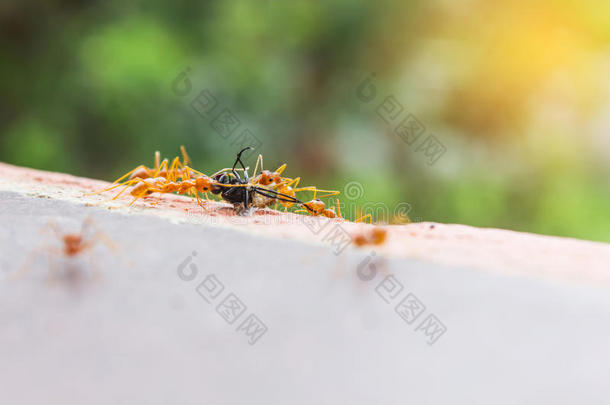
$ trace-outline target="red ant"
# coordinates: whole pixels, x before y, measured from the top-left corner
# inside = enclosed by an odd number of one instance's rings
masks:
[[[131,186],[134,186],[130,193],[135,199],[128,205],[130,206],[140,198],[145,197],[155,192],[164,193],[178,192],[180,194],[195,194],[200,205],[201,203],[197,192],[206,193],[211,190],[207,181],[207,176],[187,166],[191,162],[184,146],[180,146],[183,158],[182,164],[177,156],[168,168],[168,160],[164,158],[163,162],[159,163],[160,155],[159,151],[155,152],[155,170],[142,165],[125,174],[115,181],[112,186],[92,194],[97,194],[108,191],[123,186],[123,189],[111,199],[115,200]],[[122,181],[127,177],[129,177],[127,181]],[[182,179],[180,183],[177,183],[178,179]]]
[[[41,232],[47,229],[51,229],[55,234],[61,243],[61,247],[55,246],[47,246],[36,249],[28,255],[24,263],[16,273],[14,273],[13,278],[21,276],[30,266],[35,257],[41,253],[72,259],[79,257],[85,252],[91,249],[100,241],[110,249],[114,251],[116,248],[113,242],[102,232],[95,226],[94,222],[91,218],[87,218],[83,222],[79,233],[62,233],[56,224],[51,222],[41,229]],[[66,266],[66,278],[73,281],[80,277],[78,269],[73,266]],[[52,272],[56,273],[57,269],[55,265],[49,258]],[[92,236],[89,231],[92,227],[95,233]],[[91,262],[94,272],[97,272],[93,262]]]
[[[386,241],[387,235],[387,230],[383,228],[378,227],[374,227],[366,232],[362,232],[357,234],[353,237],[354,244],[357,246],[372,245],[382,245]]]
[[[336,211],[334,207],[326,208],[326,204],[321,200],[319,198],[315,198],[315,192],[312,200],[301,204],[305,207],[312,216],[323,216],[329,218],[342,218],[341,214],[340,205],[339,199],[336,199]],[[372,218],[371,214],[367,214],[354,221],[356,223],[364,222],[368,220],[370,224],[372,222]],[[294,212],[298,212],[308,212],[303,210],[302,209]]]
[[[337,199],[336,207],[338,208],[336,212],[332,207],[327,209],[324,202],[318,198],[315,198],[310,201],[303,203],[303,206],[308,209],[312,216],[323,216],[329,218],[337,218],[337,217],[341,218],[341,214],[339,206],[339,200]]]
[[[222,199],[233,204],[239,214],[251,207],[264,208],[280,203],[287,210],[296,204],[304,208],[295,212],[308,212],[312,215],[333,218],[341,217],[339,203],[337,199],[336,211],[332,207],[327,209],[324,202],[320,198],[338,195],[339,191],[321,190],[314,186],[298,187],[301,177],[291,178],[281,176],[287,165],[283,164],[274,172],[263,169],[263,157],[259,154],[252,178],[248,176],[248,169],[241,160],[242,152],[253,148],[247,147],[240,151],[232,168],[221,169],[210,177],[187,166],[190,160],[183,145],[181,148],[183,163],[177,156],[169,167],[167,159],[159,164],[160,152],[155,152],[155,170],[141,165],[119,178],[109,187],[99,193],[111,190],[117,187],[125,186],[112,200],[116,199],[128,188],[134,186],[130,192],[134,198],[129,205],[133,204],[139,199],[156,192],[195,195],[198,204],[202,205],[198,193],[203,193],[207,197],[207,193],[220,194]],[[303,202],[295,196],[302,191],[313,191],[313,199],[308,202]],[[371,215],[366,215],[354,222],[361,222],[367,219],[371,220]],[[257,175],[259,164],[261,172]],[[242,168],[236,167],[239,162]],[[243,177],[237,171],[243,172]],[[128,180],[121,182],[128,176]]]
[[[301,179],[300,177],[293,178],[283,177],[281,176],[287,165],[286,163],[282,164],[276,171],[272,172],[268,170],[263,170],[263,157],[259,154],[255,168],[254,175],[254,183],[277,188],[277,191],[282,194],[295,198],[297,193],[303,191],[312,191],[314,194],[313,199],[335,196],[339,194],[339,191],[329,190],[323,190],[319,189],[315,186],[298,187]],[[293,206],[294,202],[286,200],[279,200],[278,202],[287,210]],[[261,173],[258,177],[256,174],[259,163],[261,167]],[[325,193],[319,197],[317,194],[320,193]]]

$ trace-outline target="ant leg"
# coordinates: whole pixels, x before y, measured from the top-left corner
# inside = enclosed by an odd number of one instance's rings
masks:
[[[281,178],[281,180],[279,183],[271,185],[274,187],[276,187],[283,186],[292,187],[295,182],[295,179],[287,178]]]
[[[177,167],[180,163],[180,161],[178,157],[176,157],[172,162],[167,172],[167,179],[170,181],[176,181],[178,176],[177,175],[176,170],[177,172]]]
[[[12,280],[12,281],[20,279],[31,267],[33,261],[43,253],[47,253],[49,248],[45,249],[44,247],[38,247],[30,252],[27,256],[23,264],[13,273],[9,275],[8,280]]]
[[[182,166],[179,162],[180,168],[180,172],[179,170],[181,180],[183,181],[186,180],[191,180],[191,169],[187,166]],[[176,178],[175,182],[177,180],[178,174],[177,173]]]
[[[239,168],[224,168],[220,170],[219,170],[210,176],[208,177],[213,177],[221,173],[226,172],[239,171],[243,171],[243,169]],[[199,172],[198,172],[196,173],[203,174]]]
[[[191,173],[195,174],[199,176],[206,176],[205,174],[194,169],[189,166],[186,166],[185,164],[184,169],[188,171],[189,175],[189,177]]]
[[[257,159],[254,171],[252,177],[256,177],[258,167],[260,162],[261,173],[263,170],[263,158],[262,154],[259,154]]]
[[[241,184],[242,180],[240,176],[239,176],[235,170],[236,169],[232,169],[232,172],[234,175],[239,181]]]
[[[106,248],[114,254],[119,254],[120,259],[124,259],[122,252],[120,252],[117,246],[111,238],[105,233],[93,222],[91,222],[91,226],[96,231],[92,238],[84,243],[83,246],[82,251],[87,251],[91,249],[95,246],[97,242],[101,242]]]
[[[98,192],[88,194],[91,195],[96,194],[100,194],[104,192],[110,191],[116,188],[127,185],[128,187],[132,183],[136,182],[143,179],[138,178],[134,178],[132,179],[126,180],[120,183],[114,184],[114,185],[107,188]]]
[[[244,212],[246,212],[248,210],[249,206],[249,197],[250,197],[249,193],[248,188],[246,188],[244,189],[245,193],[244,208]]]
[[[260,163],[260,168],[261,172],[264,170],[263,165],[263,158],[262,154],[259,154],[256,162],[254,171],[252,177],[256,177],[259,165]]]
[[[27,271],[31,269],[32,262],[38,257],[45,253],[49,254],[49,264],[52,265],[50,255],[62,256],[62,250],[54,246],[45,246],[43,245],[32,250],[26,257],[26,259],[22,265],[13,273],[8,276],[8,280],[15,281],[21,278],[25,273]],[[48,224],[47,227],[53,228],[54,224]],[[41,232],[45,229],[43,228]]]
[[[181,163],[177,157],[176,160],[176,164],[173,170],[173,177],[172,179],[174,182],[177,181],[179,177],[182,181],[191,179],[191,169]]]
[[[340,204],[339,199],[336,199],[336,208],[337,216],[340,218],[342,218],[340,207]]]
[[[292,187],[297,188],[299,183],[300,183],[301,178],[299,177],[298,177],[293,180],[292,179],[292,183],[287,184]]]
[[[154,165],[155,171],[155,172],[159,170],[160,164],[160,153],[159,151],[155,151],[154,157],[155,167]]]
[[[117,247],[111,238],[107,234],[100,230],[98,226],[93,222],[91,222],[91,226],[95,231],[95,233],[92,240],[86,244],[85,248],[88,249],[93,246],[94,242],[99,241],[103,243],[109,250],[116,251]]]
[[[197,200],[197,202],[200,207],[204,209],[205,209],[205,207],[204,203],[199,197],[198,193],[196,194]]]
[[[195,190],[194,192],[197,202],[198,205],[203,208],[203,205],[199,197],[199,194],[195,188]],[[193,189],[194,188],[190,189],[189,188],[189,193],[191,193]]]
[[[108,188],[104,190],[103,190],[99,193],[103,192],[110,191],[116,188],[124,186],[124,189],[130,187],[132,184],[133,183],[137,182],[140,179],[132,179]]]
[[[365,222],[368,218],[369,222],[367,223],[372,224],[372,218],[371,214],[367,214],[362,217],[354,221],[356,223]]]
[[[87,242],[83,243],[81,251],[82,252],[88,251],[94,247],[98,241],[104,244],[108,249],[112,251],[116,251],[117,247],[114,243],[110,237],[109,237],[97,227],[94,227],[96,232]]]
[[[304,191],[313,191],[314,193],[313,199],[320,198],[324,198],[334,196],[340,194],[340,192],[339,191],[329,190],[325,190],[319,189],[315,186],[309,186],[298,188],[297,188],[300,181],[300,177],[298,177],[293,180],[295,184],[294,185],[294,190],[295,192]],[[318,196],[318,192],[327,193],[322,195]]]
[[[315,199],[319,190],[314,186],[305,186],[307,187],[294,188],[293,192],[308,191],[313,191],[314,193],[314,194],[313,198]]]
[[[139,167],[125,174],[113,182],[112,185],[102,190],[94,192],[89,193],[85,193],[82,195],[87,196],[89,196],[101,194],[108,191],[121,186],[130,181],[136,180],[134,179],[127,180],[123,182],[120,181],[123,180],[137,170],[138,170]]]
[[[168,173],[168,160],[164,158],[161,164],[158,169],[154,172],[154,176],[152,177],[158,177],[158,175],[164,168]]]
[[[138,196],[135,196],[133,200],[128,204],[128,207],[131,207],[135,202],[141,198],[145,197],[141,195]]]
[[[317,197],[320,198],[325,198],[335,196],[340,194],[340,191],[330,190],[325,190],[317,189],[317,192],[323,192],[327,194],[324,194]]]
[[[118,198],[123,192],[127,190],[127,188],[128,188],[134,184],[144,180],[139,179],[135,179],[127,182],[123,183],[125,186],[119,193],[112,198],[112,200],[114,200]]]
[[[243,180],[239,179],[239,181],[242,181],[242,183],[236,184],[231,184],[215,183],[219,185],[220,185],[224,188],[242,188],[251,186],[252,185],[246,182],[243,182]],[[267,188],[266,190],[268,190]]]
[[[246,150],[250,150],[254,148],[248,146],[240,151],[237,155],[236,160],[233,165],[232,170],[233,174],[239,179],[241,180],[241,179],[237,173],[236,174],[235,168],[237,165],[237,163],[240,163],[244,171],[245,174],[247,170],[245,166],[241,160],[241,156]],[[246,176],[247,178],[247,173]]]
[[[190,157],[189,156],[186,151],[185,147],[182,145],[181,144],[180,149],[182,154],[183,160],[183,161],[182,165],[185,166],[190,165],[191,161]]]
[[[46,230],[49,229],[53,232],[58,239],[62,239],[64,237],[63,236],[56,222],[55,221],[51,221],[47,223],[41,228],[40,229],[40,234],[42,235],[46,235]]]
[[[285,163],[279,167],[276,171],[277,173],[281,175],[281,174],[285,169],[287,166],[287,164]]]
[[[303,191],[310,191],[314,193],[313,198],[314,199],[319,198],[317,199],[324,198],[334,196],[340,194],[340,191],[324,190],[319,189],[315,186],[305,186],[307,187],[294,188],[295,193]],[[320,192],[328,193],[323,195],[318,196],[319,191]],[[300,178],[298,178],[294,180],[300,180]]]
[[[131,175],[136,171],[142,167],[143,166],[139,166],[128,172],[113,182],[113,184],[119,183],[126,178]]]

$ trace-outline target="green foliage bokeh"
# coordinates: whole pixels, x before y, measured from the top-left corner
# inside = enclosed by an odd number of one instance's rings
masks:
[[[178,155],[181,143],[187,147],[196,168],[206,173],[231,164],[237,148],[233,138],[224,139],[209,125],[217,112],[228,107],[260,141],[267,168],[288,162],[287,175],[303,177],[303,183],[340,190],[352,180],[361,183],[365,193],[349,203],[384,202],[391,210],[400,203],[409,202],[413,220],[442,221],[610,241],[609,126],[606,110],[610,110],[610,24],[610,4],[595,1],[535,0],[522,6],[508,0],[463,2],[448,0],[311,1],[299,0],[269,2],[252,0],[213,1],[6,1],[0,7],[1,46],[0,73],[0,160],[14,164],[110,180],[141,163],[151,164],[155,149],[170,157]],[[428,165],[426,156],[394,133],[398,121],[412,113],[447,149],[434,165]],[[206,119],[193,110],[191,101],[205,88],[218,99],[218,108]],[[377,115],[378,106],[392,95],[405,109],[397,122],[386,123]],[[359,84],[374,73],[375,101],[365,103],[356,95]],[[187,69],[192,90],[182,97],[172,90],[174,79]],[[349,208],[346,214],[352,218],[358,214]]]

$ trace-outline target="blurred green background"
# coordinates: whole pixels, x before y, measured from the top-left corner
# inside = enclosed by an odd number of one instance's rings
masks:
[[[287,176],[301,175],[305,183],[341,190],[350,180],[361,183],[364,191],[356,203],[384,202],[392,209],[403,201],[411,204],[411,219],[466,224],[610,241],[610,1],[532,0],[523,5],[510,0],[332,1],[293,0],[289,1],[234,0],[196,1],[44,1],[3,0],[0,4],[1,47],[0,72],[0,161],[109,180],[142,163],[151,165],[155,149],[170,157],[178,155],[181,143],[187,147],[196,168],[208,173],[231,164],[237,150],[235,136],[247,127],[260,141],[267,169],[288,162]],[[407,114],[413,114],[427,129],[423,139],[432,133],[447,150],[433,165],[417,145],[406,144],[393,130]],[[223,108],[229,108],[242,124],[231,137],[224,139],[209,124]],[[219,101],[215,111],[205,119],[192,109],[191,102],[205,88]],[[379,105],[391,94],[405,109],[395,122],[387,123],[376,113]],[[364,103],[357,94],[359,84],[373,73],[376,98]],[[192,90],[186,95],[175,94],[172,83],[188,67]]]

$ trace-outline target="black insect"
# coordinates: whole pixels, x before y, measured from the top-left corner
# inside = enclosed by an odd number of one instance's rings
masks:
[[[221,172],[212,176],[213,183],[211,189],[212,194],[220,194],[224,200],[234,205],[236,212],[240,214],[247,212],[250,207],[264,208],[277,201],[291,202],[303,206],[303,202],[293,197],[265,187],[255,185],[250,182],[248,171],[241,159],[242,153],[253,148],[247,147],[240,151],[230,172]],[[239,162],[243,170],[243,178],[235,169]]]

